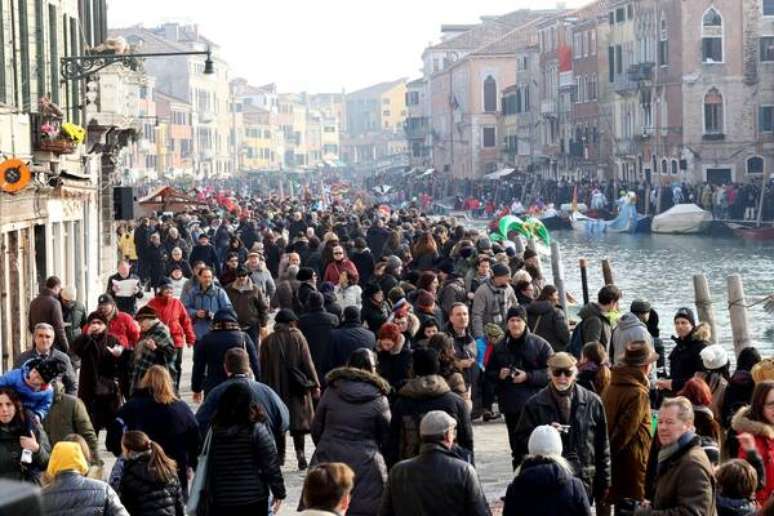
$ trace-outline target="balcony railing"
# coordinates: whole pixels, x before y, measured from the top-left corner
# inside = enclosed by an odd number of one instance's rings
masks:
[[[557,104],[556,99],[543,99],[541,102],[541,114],[545,116],[555,116],[557,112]]]
[[[653,80],[653,74],[655,66],[655,63],[651,62],[644,62],[637,64],[631,65],[628,70],[628,77],[630,81],[639,82]]]
[[[614,80],[613,87],[615,92],[620,94],[629,93],[636,91],[639,87],[638,81],[631,79],[629,73],[625,73],[621,74],[617,74]]]
[[[559,89],[571,88],[576,86],[574,76],[574,74],[572,70],[568,71],[562,72],[559,73]]]

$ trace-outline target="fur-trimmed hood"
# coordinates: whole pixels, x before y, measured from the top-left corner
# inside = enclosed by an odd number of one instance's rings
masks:
[[[450,391],[450,387],[444,378],[439,375],[427,375],[413,378],[407,381],[405,385],[400,389],[399,394],[408,398],[420,399],[435,398],[440,396]]]
[[[732,419],[731,426],[738,433],[746,432],[757,436],[774,439],[774,426],[762,422],[756,421],[750,418],[751,407],[745,406],[738,410]]]
[[[692,336],[694,340],[704,341],[708,341],[711,337],[711,328],[709,324],[705,322],[700,322],[692,332]]]
[[[386,395],[390,393],[391,388],[388,382],[378,375],[365,370],[351,367],[340,367],[330,371],[326,376],[327,385],[334,388],[338,388],[338,384],[346,382],[358,382],[373,385],[381,394]]]

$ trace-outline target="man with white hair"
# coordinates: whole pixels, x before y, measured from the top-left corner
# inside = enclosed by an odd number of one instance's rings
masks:
[[[383,496],[379,516],[411,516],[423,514],[437,514],[447,516],[489,516],[490,511],[477,474],[473,466],[458,458],[453,452],[457,423],[455,419],[441,409],[428,412],[420,421],[419,432],[422,443],[419,456],[397,463],[391,470]]]
[[[76,395],[77,389],[77,381],[70,358],[67,354],[53,347],[55,338],[54,328],[49,323],[39,323],[34,327],[33,340],[33,347],[17,356],[14,362],[14,368],[19,368],[26,362],[31,359],[46,359],[50,358],[58,361],[65,365],[64,372],[61,377],[66,394]]]

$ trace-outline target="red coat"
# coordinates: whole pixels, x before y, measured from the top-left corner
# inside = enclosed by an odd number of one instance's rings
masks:
[[[757,500],[763,507],[774,491],[774,425],[772,425],[754,420],[750,418],[750,407],[744,407],[737,412],[732,420],[732,428],[738,433],[746,432],[753,435],[758,453],[762,459],[765,469],[766,484],[761,490],[757,491],[756,496]],[[740,447],[738,455],[738,458],[746,458],[746,451]]]
[[[340,273],[346,271],[348,274],[350,284],[357,283],[357,279],[359,276],[357,269],[353,262],[345,258],[340,266],[336,261],[330,263],[326,268],[323,281],[332,283],[338,286]]]
[[[174,298],[166,298],[157,296],[150,300],[147,305],[155,310],[162,322],[168,326],[176,348],[181,348],[187,344],[190,348],[194,344],[196,337],[190,317],[181,301]]]
[[[116,311],[116,315],[112,318],[108,324],[108,334],[118,340],[124,348],[132,349],[139,339],[140,333],[139,325],[129,314],[120,311]],[[88,329],[88,323],[82,327],[83,334],[86,334]]]

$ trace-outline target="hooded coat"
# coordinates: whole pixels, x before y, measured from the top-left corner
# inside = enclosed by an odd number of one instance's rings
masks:
[[[11,370],[0,376],[0,387],[7,387],[16,391],[22,401],[24,407],[32,412],[41,420],[45,418],[53,402],[53,388],[47,384],[36,390],[29,386],[25,380],[29,377],[31,361],[23,363],[21,367]]]
[[[672,392],[678,392],[683,388],[684,384],[698,372],[703,370],[703,364],[700,353],[708,344],[707,340],[711,334],[711,330],[708,324],[704,323],[700,323],[686,338],[672,337],[675,345],[669,355],[669,363],[670,377],[672,380]]]
[[[645,341],[653,348],[653,340],[645,324],[633,313],[629,312],[624,314],[619,320],[612,334],[609,355],[611,364],[618,364],[622,362],[626,344],[635,341]]]
[[[526,310],[528,315],[528,325],[532,333],[541,337],[547,341],[555,352],[565,351],[570,340],[570,331],[564,313],[562,309],[553,305],[551,301],[546,300],[544,301],[535,301],[526,306]]]
[[[43,422],[43,426],[50,439],[51,446],[62,440],[69,434],[75,433],[83,437],[87,443],[92,456],[92,460],[96,461],[99,457],[98,439],[90,418],[83,401],[76,397],[65,393],[62,385],[58,382],[54,384],[55,391],[53,404],[46,418]]]
[[[175,348],[179,349],[184,347],[185,345],[192,346],[196,340],[196,335],[193,329],[192,321],[184,306],[180,300],[173,298],[167,298],[163,296],[156,296],[146,304],[155,310],[160,320],[168,327],[174,343]]]
[[[149,470],[150,452],[145,452],[126,460],[120,482],[120,499],[131,516],[179,516],[184,514],[185,510],[180,483],[176,477],[170,482],[161,481],[154,478]]]
[[[612,487],[609,499],[614,502],[628,498],[636,500],[643,500],[645,495],[645,477],[652,438],[651,433],[651,416],[648,380],[641,368],[621,365],[611,369],[611,382],[601,397],[606,412],[611,454]]]
[[[540,457],[529,457],[523,462],[514,480],[507,488],[502,516],[583,516],[592,515],[588,498],[582,482],[553,459]]]
[[[599,342],[607,349],[611,340],[611,336],[612,330],[610,322],[606,315],[602,311],[601,306],[595,302],[590,302],[579,311],[579,315],[581,318],[579,325],[583,344],[595,341]]]
[[[420,447],[419,424],[423,416],[432,410],[442,410],[457,421],[457,444],[466,450],[472,457],[473,449],[473,435],[470,414],[463,399],[458,395],[452,392],[446,381],[440,375],[428,375],[409,379],[398,392],[396,400],[393,404],[389,439],[385,452],[385,457],[390,465],[417,455]]]
[[[254,377],[260,380],[261,374],[257,348],[249,335],[245,332],[241,331],[239,325],[232,315],[225,316],[221,313],[212,330],[196,343],[194,350],[192,375],[191,382],[193,392],[200,392],[204,391],[205,395],[218,385],[226,380],[227,376],[224,367],[224,360],[226,352],[233,348],[241,348],[246,351]]]
[[[762,507],[774,491],[774,426],[766,423],[754,420],[750,416],[750,407],[742,407],[732,419],[732,428],[737,433],[747,432],[753,435],[758,453],[763,460],[765,471],[766,483],[756,494],[756,498]],[[738,458],[746,458],[746,453],[744,449],[739,449]]]
[[[298,327],[306,339],[318,377],[323,377],[329,371],[328,358],[330,351],[330,340],[332,331],[338,326],[339,322],[338,318],[334,315],[325,311],[323,307],[316,308],[308,308],[306,312],[300,316]]]
[[[326,376],[327,387],[317,407],[312,427],[312,438],[317,446],[310,465],[325,462],[342,462],[348,464],[355,472],[355,482],[348,514],[355,516],[375,515],[387,480],[387,468],[381,450],[388,438],[390,425],[390,411],[387,399],[391,387],[379,376],[364,370],[348,367],[334,369]]]
[[[274,390],[287,406],[290,416],[290,424],[289,431],[297,433],[307,433],[311,431],[314,414],[311,391],[308,391],[302,395],[291,393],[289,368],[293,367],[298,369],[319,388],[320,384],[306,339],[299,330],[284,323],[275,323],[274,332],[267,337],[260,350],[260,360],[263,382]]]

